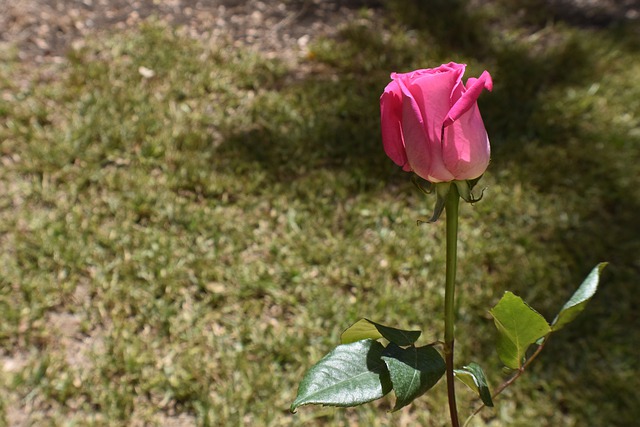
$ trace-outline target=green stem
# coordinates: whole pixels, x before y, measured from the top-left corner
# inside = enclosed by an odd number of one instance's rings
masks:
[[[446,211],[446,277],[445,300],[445,341],[444,348],[446,367],[446,375],[449,405],[452,427],[459,427],[454,382],[454,334],[455,312],[455,283],[457,256],[457,239],[458,221],[459,193],[456,186],[452,184],[446,197],[445,207]]]

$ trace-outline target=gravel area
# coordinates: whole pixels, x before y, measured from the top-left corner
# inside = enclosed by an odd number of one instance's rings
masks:
[[[39,62],[48,61],[61,61],[69,47],[81,45],[86,36],[124,29],[150,17],[183,27],[191,36],[215,41],[221,40],[258,49],[268,56],[293,57],[303,51],[310,39],[319,35],[333,35],[342,24],[357,18],[358,10],[365,7],[378,12],[385,0],[134,0],[0,0],[0,50],[9,45],[17,46],[21,59]],[[546,3],[557,17],[578,25],[603,26],[618,22],[631,21],[640,23],[640,0],[538,0],[542,4]],[[474,5],[491,2],[489,0],[473,0]]]
[[[263,0],[73,0],[0,0],[0,48],[9,44],[17,46],[21,59],[38,61],[60,61],[69,47],[83,44],[84,37],[106,31],[118,31],[151,17],[161,21],[183,27],[189,35],[200,38],[226,41],[256,48],[268,55],[284,55],[304,49],[311,37],[319,35],[331,35],[344,23],[356,18],[359,9],[363,7],[377,8],[382,2],[374,0],[285,0],[275,1]]]

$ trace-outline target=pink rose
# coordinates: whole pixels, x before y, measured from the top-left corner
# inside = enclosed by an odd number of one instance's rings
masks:
[[[451,62],[433,69],[422,69],[407,73],[391,73],[392,80],[386,87],[380,99],[381,113],[382,137],[386,154],[406,171],[413,171],[422,178],[434,183],[477,178],[485,172],[490,160],[490,147],[488,137],[476,102],[483,89],[492,90],[492,81],[489,73],[485,70],[478,79],[469,78],[465,85],[462,80],[466,65]]]

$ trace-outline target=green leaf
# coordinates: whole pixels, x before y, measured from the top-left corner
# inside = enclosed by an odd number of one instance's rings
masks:
[[[510,292],[506,292],[502,299],[490,312],[494,319],[495,324],[499,332],[497,347],[499,357],[506,366],[513,369],[517,369],[521,367],[527,348],[540,338],[550,333],[551,329],[545,318],[531,308],[519,297]]]
[[[365,339],[378,339],[383,337],[389,341],[401,346],[405,346],[412,345],[421,336],[421,331],[411,331],[403,330],[379,324],[368,319],[361,319],[342,333],[341,338],[341,343],[345,344]]]
[[[299,387],[297,396],[290,409],[292,413],[300,406],[310,404],[318,404],[345,407],[355,406],[381,398],[392,389],[389,372],[381,358],[384,346],[375,340],[363,340],[356,342],[338,346],[309,370],[304,377]]]
[[[468,365],[463,367],[464,368],[454,370],[455,376],[470,388],[478,394],[484,404],[489,407],[493,407],[493,404],[490,391],[487,384],[486,377],[481,367],[473,362]]]
[[[370,321],[366,319],[361,319],[358,321],[343,332],[341,336],[341,344],[347,344],[365,339],[371,339],[375,340],[382,338],[382,334],[378,330],[375,325]]]
[[[584,310],[587,303],[594,295],[597,290],[599,280],[602,270],[606,267],[607,263],[600,263],[594,268],[572,296],[562,308],[552,323],[553,330],[556,331],[560,329],[573,320]]]
[[[392,411],[399,410],[427,391],[435,385],[445,372],[445,363],[439,352],[431,346],[402,348],[391,342],[385,350],[382,357],[389,370],[391,379],[396,396],[396,403]]]

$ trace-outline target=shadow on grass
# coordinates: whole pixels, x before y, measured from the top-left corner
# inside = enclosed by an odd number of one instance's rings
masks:
[[[509,170],[511,178],[566,205],[566,210],[574,219],[568,226],[557,223],[546,238],[549,249],[565,261],[572,283],[558,284],[558,294],[540,301],[543,314],[554,313],[597,261],[612,262],[603,279],[602,289],[591,304],[588,313],[565,332],[547,352],[544,374],[550,381],[568,368],[562,362],[555,367],[549,362],[576,351],[571,360],[572,376],[566,380],[566,389],[571,388],[581,400],[570,404],[570,411],[607,401],[619,418],[609,425],[630,425],[639,415],[626,396],[633,395],[632,382],[626,381],[635,356],[630,344],[639,328],[634,289],[640,269],[637,261],[640,201],[629,175],[638,174],[639,150],[613,129],[592,129],[579,113],[565,115],[566,101],[553,101],[554,92],[575,88],[579,90],[600,79],[598,67],[602,65],[582,38],[586,35],[610,37],[624,50],[633,50],[635,45],[618,29],[582,34],[571,30],[545,33],[538,44],[500,41],[481,14],[470,13],[465,1],[432,1],[422,9],[417,2],[393,1],[389,9],[407,31],[419,31],[415,39],[389,40],[375,28],[355,25],[342,32],[338,43],[317,46],[317,61],[330,68],[335,79],[324,73],[285,85],[281,90],[298,101],[298,110],[286,112],[275,110],[267,103],[256,107],[257,128],[232,135],[221,149],[235,151],[268,172],[271,178],[284,183],[318,168],[347,172],[358,177],[354,192],[376,187],[375,183],[409,181],[383,154],[379,133],[378,99],[391,71],[435,65],[435,60],[455,54],[489,67],[495,82],[494,92],[479,101],[494,147],[492,173]],[[588,366],[601,357],[612,366],[597,374]],[[517,293],[526,291],[515,276],[509,287]],[[619,368],[620,376],[602,374]],[[586,423],[590,410],[581,410]],[[422,52],[422,46],[439,46]]]
[[[488,29],[480,14],[468,15],[465,1],[452,2],[438,1],[428,2],[428,7],[420,8],[415,1],[390,1],[390,13],[402,22],[402,28],[417,29],[422,35],[390,40],[375,27],[356,24],[343,30],[337,42],[322,42],[314,47],[312,63],[331,67],[331,75],[319,73],[300,81],[282,82],[280,91],[295,102],[295,107],[286,112],[278,102],[258,102],[253,111],[255,127],[229,135],[220,153],[244,156],[278,179],[287,181],[309,168],[347,169],[379,181],[381,172],[387,179],[393,165],[384,155],[380,138],[378,99],[392,72],[428,66],[445,57],[459,56],[486,63],[495,79],[494,93],[481,97],[480,103],[492,140],[495,158],[513,151],[513,139],[534,138],[552,143],[562,142],[559,130],[567,134],[580,124],[546,120],[542,95],[554,88],[580,85],[592,78],[593,69],[588,53],[575,37],[553,42],[555,47],[541,46],[533,53],[531,47],[515,43],[499,43],[488,41]]]

